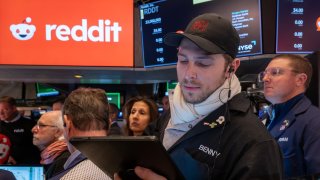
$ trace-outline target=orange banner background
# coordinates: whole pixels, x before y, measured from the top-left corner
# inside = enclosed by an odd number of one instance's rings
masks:
[[[42,65],[75,66],[97,66],[132,67],[134,59],[133,50],[133,0],[121,0],[117,1],[105,0],[30,0],[4,0],[0,2],[0,64],[17,65]],[[112,28],[113,23],[118,22],[122,29],[119,33],[119,42],[113,42],[113,31],[110,32],[110,42],[94,42],[89,39],[86,41],[76,41],[72,39],[71,35],[63,35],[63,37],[68,37],[69,41],[62,41],[57,38],[56,33],[56,29],[51,31],[51,40],[46,40],[46,25],[67,25],[70,29],[77,25],[82,25],[82,19],[86,19],[87,23],[87,29],[93,26],[98,26],[98,19],[103,21],[110,20],[110,26],[103,24],[104,33],[106,30],[105,26]],[[32,38],[28,40],[19,40],[15,38],[10,30],[10,25],[23,23],[27,17],[31,17],[30,25],[34,25],[36,29]],[[81,31],[76,31],[77,36],[82,36]],[[93,36],[99,36],[98,32],[94,31]]]

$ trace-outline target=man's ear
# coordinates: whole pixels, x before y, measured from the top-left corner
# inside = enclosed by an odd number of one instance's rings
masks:
[[[240,59],[239,58],[235,58],[232,62],[231,65],[233,68],[233,72],[234,74],[239,67],[240,65]]]
[[[307,75],[304,73],[299,73],[301,74],[297,74],[296,79],[296,84],[298,87],[303,86],[305,86],[305,84],[307,80]]]
[[[232,75],[233,74],[234,74],[240,65],[240,59],[237,58],[235,59],[231,62],[227,68],[227,71],[225,72],[226,74],[226,78],[230,78]]]
[[[62,136],[63,136],[63,132],[64,134],[63,129],[57,129],[59,128],[56,129],[55,138],[58,139]]]
[[[72,128],[73,130],[73,124],[69,115],[65,115],[63,116],[64,122],[64,135],[66,139],[70,139],[70,137],[72,137],[73,132]]]
[[[72,125],[72,122],[70,118],[70,116],[66,115],[63,116],[64,122],[64,127],[69,127],[69,129]]]

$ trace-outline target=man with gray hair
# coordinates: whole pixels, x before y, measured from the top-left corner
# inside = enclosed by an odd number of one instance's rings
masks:
[[[63,166],[65,162],[70,155],[70,154],[67,148],[67,144],[65,141],[63,134],[64,130],[63,125],[62,115],[61,111],[53,111],[45,113],[41,116],[36,125],[32,128],[33,138],[33,144],[38,147],[41,152],[41,159],[40,164],[44,165],[46,177],[47,179],[51,177],[55,174],[63,170]]]

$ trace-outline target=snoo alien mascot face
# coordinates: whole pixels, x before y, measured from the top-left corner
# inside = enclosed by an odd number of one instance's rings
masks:
[[[2,164],[6,163],[8,159],[10,154],[10,150],[11,144],[10,139],[6,136],[2,134],[0,134],[0,164]]]

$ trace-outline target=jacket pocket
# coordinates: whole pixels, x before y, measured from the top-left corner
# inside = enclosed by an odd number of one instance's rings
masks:
[[[195,148],[185,148],[186,155],[187,153],[189,157],[193,162],[197,164],[198,170],[198,171],[202,172],[203,176],[204,174],[206,178],[204,179],[212,179],[213,174],[213,170],[215,170],[215,173],[220,172],[215,165],[216,158],[220,155],[216,153],[207,149],[203,151]]]
[[[294,152],[293,154],[285,155],[284,156],[284,162],[285,176],[288,177],[294,177],[301,176],[301,174],[303,170],[300,166],[299,164],[303,163],[299,161],[296,154]]]

